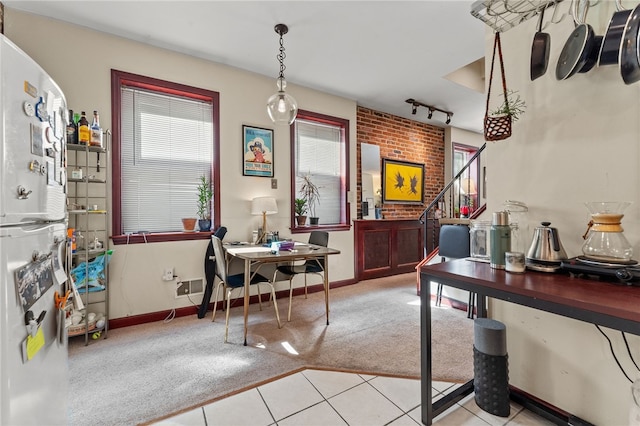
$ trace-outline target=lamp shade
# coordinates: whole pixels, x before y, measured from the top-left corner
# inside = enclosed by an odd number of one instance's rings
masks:
[[[477,193],[476,185],[474,179],[470,178],[466,178],[461,180],[460,187],[461,193],[465,195],[476,195]]]
[[[269,215],[278,213],[276,199],[272,197],[257,197],[252,200],[251,205],[251,215],[258,215],[265,214]]]

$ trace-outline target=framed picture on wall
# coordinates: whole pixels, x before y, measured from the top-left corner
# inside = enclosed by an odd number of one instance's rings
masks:
[[[424,164],[408,162],[383,158],[382,183],[382,199],[383,203],[423,204],[424,192]]]
[[[273,130],[251,126],[243,125],[243,176],[274,177],[273,133]]]

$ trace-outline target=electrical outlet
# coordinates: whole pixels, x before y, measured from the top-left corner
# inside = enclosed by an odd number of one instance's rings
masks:
[[[164,270],[163,280],[166,281],[172,281],[174,278],[173,268],[168,268]]]

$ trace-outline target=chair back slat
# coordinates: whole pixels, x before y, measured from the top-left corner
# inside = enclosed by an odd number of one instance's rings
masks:
[[[214,235],[211,236],[212,243],[216,260],[216,274],[222,281],[227,282],[227,268],[226,259],[221,239]]]
[[[443,258],[464,258],[470,256],[470,238],[469,227],[466,225],[442,225],[440,229],[439,242],[439,255]]]
[[[324,247],[328,247],[329,233],[325,231],[311,231],[308,243]],[[313,266],[314,267],[318,265],[323,269],[325,267],[323,258],[319,258],[317,259],[311,259],[306,261],[305,264],[309,266]]]
[[[325,231],[312,231],[310,234],[309,240],[309,244],[320,245],[318,246],[328,247],[328,245],[329,233]]]

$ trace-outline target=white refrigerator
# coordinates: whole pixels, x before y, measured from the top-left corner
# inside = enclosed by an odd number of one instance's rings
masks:
[[[56,307],[55,293],[63,296],[67,285],[64,264],[66,245],[66,177],[65,173],[67,108],[63,92],[39,65],[4,36],[0,34],[0,400],[0,425],[38,425],[67,424],[68,361],[67,356],[67,338],[64,327],[64,313]]]

